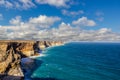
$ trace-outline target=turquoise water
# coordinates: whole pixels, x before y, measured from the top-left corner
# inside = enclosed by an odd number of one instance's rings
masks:
[[[32,74],[31,76],[33,79],[40,80],[40,79],[43,80],[120,80],[120,43],[83,43],[76,42],[72,43],[69,43],[64,45],[51,48],[46,49],[43,53],[45,56],[37,58],[36,60],[36,64],[35,69]]]

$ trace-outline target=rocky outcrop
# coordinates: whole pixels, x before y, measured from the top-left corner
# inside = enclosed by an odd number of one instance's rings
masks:
[[[22,80],[24,76],[22,70],[21,71],[21,67],[20,63],[22,57],[23,58],[36,55],[40,49],[41,50],[42,50],[46,48],[46,47],[55,46],[63,44],[61,41],[0,41],[0,80],[9,80],[7,79],[16,80]],[[14,78],[18,78],[16,79],[12,79],[13,77],[11,76],[17,76]]]
[[[6,80],[11,79],[13,78],[9,75],[16,76],[20,76],[16,78],[20,79],[19,80],[23,78],[24,76],[21,69],[20,65],[20,61],[21,57],[20,54],[19,54],[16,52],[15,51],[12,43],[6,42],[0,42],[0,80],[1,78],[1,74],[2,76],[2,80]]]

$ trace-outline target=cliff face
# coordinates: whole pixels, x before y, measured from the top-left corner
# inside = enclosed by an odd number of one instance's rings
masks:
[[[14,44],[7,42],[0,42],[0,79],[6,80],[11,79],[13,78],[11,76],[11,78],[7,75],[17,76],[21,76],[16,78],[21,79],[23,77],[23,73],[22,73],[20,65],[20,61],[21,57],[19,53],[18,55],[17,51],[16,53],[13,46],[12,45]]]
[[[43,50],[44,49],[47,47],[56,46],[62,45],[64,43],[60,41],[38,41],[37,44],[39,45],[37,45],[39,49]]]
[[[18,76],[19,76],[19,78],[17,77],[18,78],[14,80],[19,80],[24,76],[21,69],[20,62],[21,58],[26,57],[32,56],[36,54],[39,51],[37,50],[42,50],[46,48],[46,47],[55,46],[63,44],[62,42],[58,41],[0,41],[0,79],[6,80],[11,78],[7,75]]]

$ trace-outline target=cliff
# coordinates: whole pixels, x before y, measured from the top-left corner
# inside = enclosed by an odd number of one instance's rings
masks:
[[[46,47],[55,46],[63,44],[61,41],[0,41],[0,80],[9,80],[7,79],[13,80],[13,79],[12,79],[13,77],[10,76],[17,76],[16,79],[14,79],[15,80],[22,80],[24,76],[22,71],[20,63],[21,59],[22,58],[23,58],[36,55],[37,53],[38,55],[38,51],[41,50],[45,49]]]

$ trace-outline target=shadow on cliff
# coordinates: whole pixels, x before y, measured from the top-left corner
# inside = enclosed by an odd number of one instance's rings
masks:
[[[21,76],[13,76],[4,74],[0,74],[0,80],[23,80],[25,79]]]

